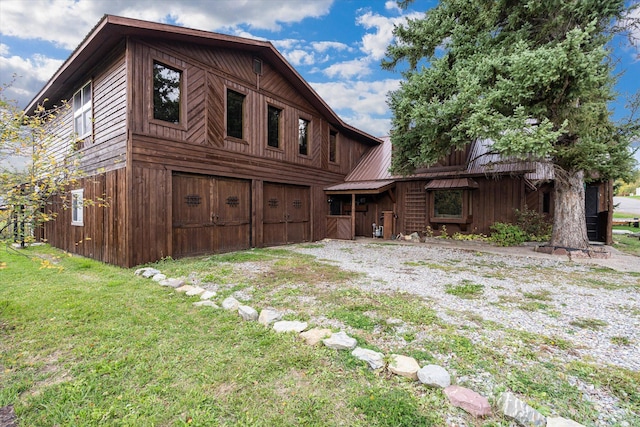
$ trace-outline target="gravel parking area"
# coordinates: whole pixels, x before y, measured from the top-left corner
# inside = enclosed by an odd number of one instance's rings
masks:
[[[585,359],[603,365],[613,365],[636,371],[640,370],[640,258],[614,252],[609,260],[576,260],[533,252],[532,247],[500,248],[478,242],[455,242],[438,239],[425,243],[392,242],[370,239],[361,239],[354,241],[326,240],[317,245],[298,245],[294,250],[334,263],[347,270],[366,273],[354,283],[361,288],[378,292],[402,291],[424,298],[447,323],[461,326],[473,340],[487,344],[498,343],[505,328],[559,338],[572,343],[573,351],[554,354],[554,349],[549,349],[550,357]],[[477,297],[465,298],[446,291],[465,284],[474,286],[481,291]],[[464,328],[473,322],[468,319],[480,319],[497,323],[500,327],[490,329]]]

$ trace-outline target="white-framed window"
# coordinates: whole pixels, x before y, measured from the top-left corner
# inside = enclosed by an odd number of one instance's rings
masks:
[[[78,138],[83,139],[92,135],[92,89],[91,82],[88,82],[79,90],[74,94],[72,103],[74,118],[74,131]]]
[[[83,197],[84,189],[79,189],[77,190],[71,190],[71,213],[72,217],[71,224],[77,226],[84,226],[83,219],[84,202]]]

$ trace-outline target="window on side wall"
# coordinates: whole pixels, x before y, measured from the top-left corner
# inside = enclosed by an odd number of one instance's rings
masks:
[[[79,189],[77,190],[71,190],[71,215],[72,217],[71,224],[75,226],[83,226],[83,216],[84,204],[83,195],[84,189]]]
[[[268,125],[267,134],[267,142],[268,146],[276,148],[280,148],[280,125],[282,110],[276,107],[272,106],[268,106],[267,116],[267,127]]]
[[[74,94],[72,104],[74,120],[74,133],[78,139],[83,140],[92,135],[92,87],[91,82],[88,82],[79,90]]]
[[[240,139],[243,139],[244,115],[244,107],[245,95],[229,89],[227,91],[227,99],[226,103],[227,107],[227,136]]]
[[[329,161],[333,163],[337,163],[337,132],[335,131],[330,131],[329,140]]]
[[[182,75],[181,71],[158,62],[154,62],[153,67],[153,118],[175,124],[181,123],[181,97]]]
[[[430,221],[436,223],[457,223],[462,224],[471,222],[472,216],[472,191],[467,189],[450,189],[446,190],[441,190],[431,191],[431,206]]]
[[[299,150],[299,154],[304,155],[309,155],[309,139],[310,121],[300,118],[299,119],[299,128],[298,126],[299,134],[298,142]]]

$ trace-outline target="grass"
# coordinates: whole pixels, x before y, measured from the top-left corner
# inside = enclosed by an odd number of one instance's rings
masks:
[[[467,299],[476,298],[480,297],[483,293],[484,287],[483,285],[474,283],[467,280],[462,280],[460,284],[455,285],[451,284],[445,286],[445,292],[452,295]]]
[[[337,352],[324,347],[309,347],[292,334],[278,334],[254,322],[242,322],[236,313],[192,306],[197,300],[133,275],[133,270],[113,267],[44,247],[15,252],[0,251],[0,362],[0,407],[13,404],[21,426],[113,425],[214,426],[222,425],[307,426],[341,425],[372,426],[445,425],[452,415],[467,425],[506,426],[510,423],[497,414],[480,421],[449,405],[442,392],[384,373],[374,373],[348,352]],[[586,361],[577,360],[567,367],[549,362],[544,349],[572,351],[572,344],[558,337],[548,337],[511,330],[466,312],[459,315],[474,321],[476,329],[500,333],[499,342],[471,339],[464,329],[441,320],[428,299],[402,293],[376,293],[353,287],[350,282],[363,277],[319,260],[283,249],[257,249],[236,253],[179,260],[166,259],[153,264],[169,277],[187,276],[218,288],[218,301],[238,290],[253,297],[249,305],[287,310],[287,318],[306,320],[313,326],[322,315],[343,326],[363,346],[388,354],[397,353],[413,356],[421,363],[444,363],[456,378],[487,377],[498,386],[480,391],[492,400],[497,392],[508,389],[527,397],[527,402],[542,412],[558,414],[592,426],[597,419],[596,409],[561,372],[568,372],[588,383],[602,384],[622,401],[630,411],[637,410],[637,373],[619,368],[607,368],[602,372]],[[467,280],[451,287],[453,294],[465,298],[482,296],[484,288]],[[527,302],[545,305],[552,295],[540,291],[522,295]],[[623,337],[611,338],[618,345],[633,345]],[[580,319],[593,326],[596,319]]]
[[[608,326],[607,322],[599,319],[591,318],[579,318],[568,323],[572,325],[579,328],[585,329],[598,330]]]

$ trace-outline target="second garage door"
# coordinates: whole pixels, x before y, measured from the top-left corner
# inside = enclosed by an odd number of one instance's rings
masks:
[[[263,188],[263,242],[265,246],[304,242],[310,240],[310,192],[309,187],[272,183],[264,183]]]

